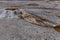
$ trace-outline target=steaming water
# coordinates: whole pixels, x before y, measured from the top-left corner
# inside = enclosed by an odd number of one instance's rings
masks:
[[[6,10],[0,9],[0,19],[5,19],[3,18],[7,19],[18,18],[17,12],[16,11]]]

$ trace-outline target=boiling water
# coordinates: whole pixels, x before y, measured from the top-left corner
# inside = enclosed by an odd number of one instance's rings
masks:
[[[18,18],[18,13],[16,11],[6,10],[0,9],[0,19],[6,18],[9,19],[14,18]]]

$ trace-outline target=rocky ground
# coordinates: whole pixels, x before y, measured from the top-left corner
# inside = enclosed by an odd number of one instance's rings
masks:
[[[16,19],[14,15],[11,15],[10,11],[9,13],[4,13],[5,10],[3,11],[3,10],[0,10],[0,40],[60,40],[60,32],[58,32],[52,28],[45,28],[46,27],[38,26],[30,23],[20,18],[18,18],[18,16],[16,14],[17,18]],[[36,9],[27,9],[27,8],[24,9],[28,12],[38,16],[37,15],[43,17],[43,18],[47,18],[48,20],[50,20],[58,24],[60,24],[60,18],[55,15],[57,15],[60,16],[60,2],[55,1],[55,2],[48,2],[47,4],[46,2],[42,2],[41,0],[40,2],[33,2],[33,3],[36,3],[39,4],[39,7],[45,7],[48,8],[48,9],[39,9],[39,8],[36,8]],[[12,2],[10,3],[10,2],[6,2],[4,3],[4,2],[0,2],[1,3],[0,5],[1,5],[1,8],[3,8],[6,7],[9,4],[9,6],[14,4],[15,6],[20,6],[20,3],[22,4],[25,4],[25,3],[27,4],[27,3],[31,3],[31,2]],[[3,16],[6,16],[6,17],[1,17],[1,14],[5,14]],[[52,9],[49,9],[49,8],[52,8]],[[7,14],[9,14],[9,16]],[[10,18],[8,18],[10,16]],[[11,18],[12,16],[13,18]],[[27,6],[24,6],[27,7]],[[12,13],[12,14],[14,14]],[[14,3],[15,3],[15,4]]]

